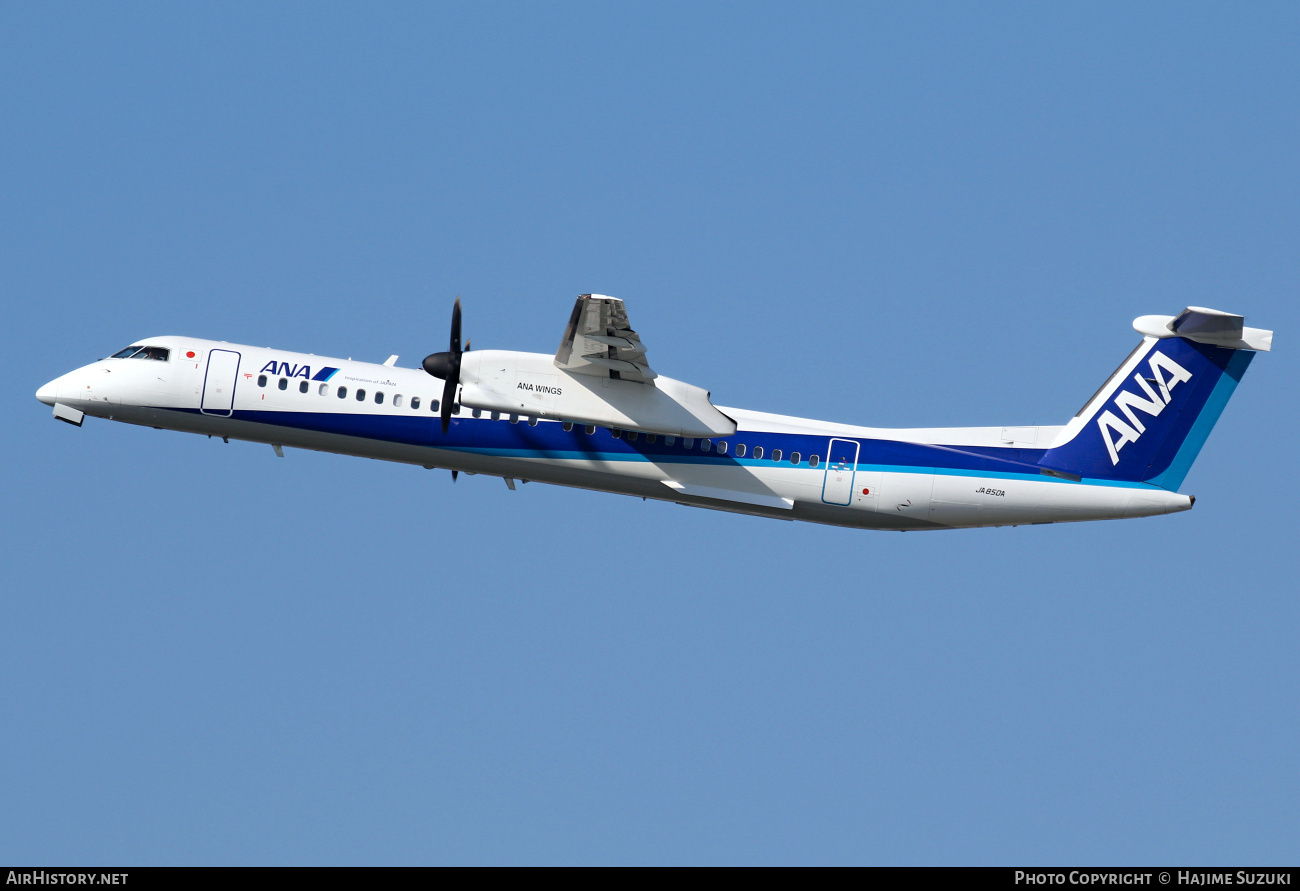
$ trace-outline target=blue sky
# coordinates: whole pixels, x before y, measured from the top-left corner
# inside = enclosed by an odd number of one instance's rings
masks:
[[[1300,9],[1286,4],[945,5],[589,4],[346,5],[22,4],[0,8],[0,279],[5,309],[0,492],[0,861],[39,863],[1282,863],[1300,855],[1300,748],[1295,462],[1300,210]],[[1180,516],[1100,524],[897,535],[789,524],[532,484],[510,493],[500,481],[352,459],[90,421],[80,430],[56,423],[32,395],[39,384],[145,336],[174,333],[409,365],[445,344],[451,300],[461,294],[475,347],[553,351],[576,293],[622,296],[659,372],[710,388],[717,403],[878,426],[1064,423],[1136,342],[1132,318],[1208,304],[1278,331],[1278,351],[1255,362],[1184,485],[1198,505]]]

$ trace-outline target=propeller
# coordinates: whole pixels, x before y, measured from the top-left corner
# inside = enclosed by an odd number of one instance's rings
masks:
[[[463,353],[461,346],[461,309],[459,297],[457,297],[453,309],[449,350],[431,354],[423,360],[422,367],[428,374],[445,381],[440,406],[441,429],[445,435],[449,430],[452,408],[460,378],[461,361]],[[466,342],[466,351],[470,347]]]

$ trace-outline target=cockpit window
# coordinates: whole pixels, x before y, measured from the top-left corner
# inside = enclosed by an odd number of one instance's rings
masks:
[[[170,349],[154,346],[144,346],[136,345],[125,348],[109,358],[127,358],[148,359],[160,361],[169,361]]]

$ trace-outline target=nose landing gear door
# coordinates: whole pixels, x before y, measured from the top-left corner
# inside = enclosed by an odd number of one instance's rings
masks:
[[[822,497],[824,503],[840,505],[849,505],[853,498],[853,488],[859,449],[859,443],[855,440],[831,439],[829,443]]]
[[[209,353],[202,394],[201,414],[229,417],[233,414],[233,402],[241,356],[238,352],[217,349],[213,349]]]

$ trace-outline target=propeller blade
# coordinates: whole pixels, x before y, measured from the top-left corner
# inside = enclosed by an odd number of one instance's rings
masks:
[[[462,353],[461,346],[461,307],[458,295],[453,306],[449,351],[430,354],[422,361],[422,366],[426,373],[445,381],[440,408],[441,429],[444,435],[448,432],[457,388],[459,384]]]
[[[453,400],[456,394],[457,380],[459,376],[459,364],[457,360],[455,370],[457,374],[448,376],[444,385],[442,400],[440,407],[441,428],[444,435],[448,432],[452,411]]]

